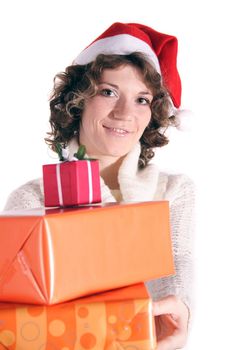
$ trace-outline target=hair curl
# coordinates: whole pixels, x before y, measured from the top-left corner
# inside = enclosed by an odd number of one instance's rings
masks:
[[[135,52],[128,55],[105,55],[101,54],[92,62],[85,65],[76,65],[68,66],[65,71],[56,75],[54,79],[54,89],[50,101],[50,107],[51,113],[50,118],[51,132],[48,132],[49,137],[44,139],[54,151],[56,143],[61,143],[65,148],[74,135],[79,139],[79,132],[82,113],[85,106],[85,100],[95,95],[97,90],[97,85],[105,68],[113,69],[123,65],[129,64],[139,69],[143,76],[145,83],[153,92],[153,99],[151,105],[151,119],[143,134],[140,139],[141,147],[141,153],[139,161],[139,167],[143,168],[148,164],[149,160],[153,158],[154,154],[153,148],[165,146],[169,141],[164,133],[167,127],[171,125],[175,125],[175,116],[171,115],[172,105],[168,91],[162,82],[160,74],[155,69],[148,61],[143,53]]]

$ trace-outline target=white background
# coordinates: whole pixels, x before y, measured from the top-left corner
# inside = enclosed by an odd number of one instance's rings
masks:
[[[115,21],[143,23],[165,33],[176,35],[179,40],[179,68],[183,85],[183,108],[192,110],[194,114],[192,131],[184,133],[172,131],[170,145],[159,151],[156,160],[160,167],[176,172],[185,172],[195,180],[197,188],[197,231],[195,239],[196,298],[196,312],[188,349],[232,349],[232,301],[233,291],[231,283],[232,273],[232,204],[232,131],[233,127],[232,102],[232,33],[230,1],[190,1],[186,0],[140,1],[79,1],[69,0],[25,1],[9,0],[0,6],[0,31],[1,39],[0,62],[1,66],[0,81],[0,210],[4,206],[7,196],[12,190],[28,180],[41,176],[41,165],[53,161],[43,140],[49,128],[48,120],[49,116],[48,99],[52,88],[54,75],[69,65],[78,53]]]

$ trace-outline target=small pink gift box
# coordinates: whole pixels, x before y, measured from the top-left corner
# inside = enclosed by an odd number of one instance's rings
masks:
[[[44,188],[45,206],[47,207],[62,206],[71,206],[101,202],[100,181],[99,168],[99,164],[98,160],[80,160],[76,161],[67,161],[56,164],[51,164],[43,165],[43,176]]]

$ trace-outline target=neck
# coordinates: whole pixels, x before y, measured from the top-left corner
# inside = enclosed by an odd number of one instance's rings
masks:
[[[99,160],[100,170],[100,174],[104,181],[107,186],[111,189],[119,189],[118,176],[118,172],[124,157],[121,157],[116,160],[111,158],[112,159],[101,159]]]

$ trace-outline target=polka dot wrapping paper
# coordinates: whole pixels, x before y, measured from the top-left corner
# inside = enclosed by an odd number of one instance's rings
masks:
[[[51,209],[38,211],[36,210],[20,212],[3,212],[0,217],[0,302],[11,302],[50,305],[67,301],[95,293],[138,283],[149,280],[173,274],[174,268],[170,234],[169,211],[169,203],[166,201],[141,203],[100,205],[66,209]]]
[[[52,306],[44,306],[8,304],[0,304],[0,350],[10,350],[118,350],[152,350],[156,348],[156,343],[155,328],[152,313],[152,305],[144,284],[138,284],[136,285],[114,290],[86,298],[82,298],[72,301]]]

